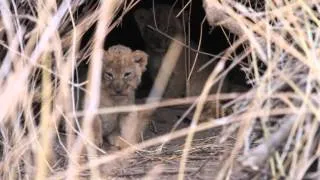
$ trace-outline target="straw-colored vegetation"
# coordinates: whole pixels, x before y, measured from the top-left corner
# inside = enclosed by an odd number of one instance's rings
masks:
[[[152,90],[145,104],[105,108],[99,108],[100,83],[104,37],[121,22],[122,17],[137,4],[140,0],[72,1],[26,0],[16,1],[0,0],[0,140],[0,179],[68,179],[89,178],[93,179],[132,178],[159,179],[163,178],[242,179],[308,179],[319,179],[320,138],[319,134],[320,106],[319,96],[320,76],[320,3],[316,0],[273,1],[267,0],[263,2],[251,0],[251,2],[203,0],[203,5],[208,23],[213,27],[220,26],[238,36],[236,40],[230,42],[230,47],[211,60],[218,61],[199,97],[160,100],[182,47],[188,43],[182,42],[182,37],[176,36],[167,51]],[[142,116],[134,116],[152,120],[151,112],[159,108],[170,107],[178,105],[189,105],[194,111],[190,126],[170,131],[178,125],[173,123],[165,134],[144,140],[140,143],[119,151],[108,151],[102,147],[97,147],[94,142],[92,125],[96,114],[127,112],[131,113],[142,112]],[[235,65],[240,65],[247,78],[247,83],[252,87],[246,93],[224,93],[209,95],[210,87],[225,77]],[[232,109],[232,113],[217,119],[209,117],[206,122],[199,122],[205,101],[227,101],[221,108]],[[86,82],[79,84],[75,75],[79,62],[89,58],[89,75]],[[78,111],[76,88],[86,89],[85,111]],[[81,38],[96,21],[94,34],[84,47],[80,49]],[[177,16],[191,9],[188,2]],[[235,51],[240,46],[244,47],[241,53]],[[83,123],[82,129],[78,127],[80,118]],[[231,65],[226,65],[229,60]],[[158,33],[156,27],[152,27]]]

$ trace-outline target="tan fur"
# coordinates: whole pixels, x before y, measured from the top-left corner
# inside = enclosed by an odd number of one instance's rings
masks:
[[[121,45],[116,45],[109,48],[104,54],[103,69],[101,81],[101,94],[100,107],[113,107],[117,106],[135,104],[135,91],[140,83],[142,74],[146,68],[148,56],[145,52],[139,50],[133,51],[129,48]],[[99,115],[96,127],[101,129],[96,129],[96,136],[98,143],[102,143],[103,139],[108,140],[110,144],[117,146],[121,146],[120,137],[131,140],[123,129],[129,129],[125,126],[130,126],[130,123],[125,123],[129,113],[120,113],[116,114]],[[135,138],[135,142],[130,143],[135,143],[139,140]],[[136,133],[134,136],[138,136]]]

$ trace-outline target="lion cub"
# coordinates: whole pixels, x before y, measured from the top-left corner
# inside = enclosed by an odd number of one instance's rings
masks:
[[[183,22],[174,16],[181,10],[172,8],[167,5],[158,5],[153,9],[139,9],[135,11],[134,15],[147,48],[146,51],[150,57],[148,65],[151,75],[155,78],[162,63],[162,60],[172,40],[148,27],[149,25],[172,37],[178,34],[184,35]],[[202,54],[197,55],[195,51],[190,51],[189,57],[186,47],[180,54],[180,55],[168,84],[164,93],[164,98],[175,98],[192,96],[196,96],[200,94],[205,84],[215,65],[212,63],[200,72],[199,69],[209,61],[209,57]],[[216,113],[216,107],[215,103],[209,103],[211,108],[206,109],[214,109],[214,116],[220,116],[220,112]],[[216,85],[211,88],[211,93],[216,93],[218,90],[218,85]],[[223,83],[221,91],[226,91],[227,85],[229,83]],[[190,48],[197,49],[196,43],[190,42]],[[193,71],[192,69],[193,63],[194,65]]]
[[[134,104],[135,102],[135,91],[140,83],[142,74],[146,69],[147,62],[148,60],[148,56],[145,52],[138,50],[133,51],[129,48],[122,45],[116,45],[111,47],[105,52],[103,62],[103,67],[101,81],[101,92],[100,107],[111,107]],[[110,114],[102,115],[98,116],[99,120],[97,122],[96,126],[100,127],[100,132],[98,129],[96,133],[99,144],[104,140],[106,140],[112,145],[116,146],[120,146],[120,140],[119,136],[122,136],[125,140],[127,136],[123,130],[129,128],[124,126],[131,125],[124,122],[129,113],[117,113],[115,114]]]
[[[160,33],[147,26],[155,27],[154,28],[171,37],[173,37],[177,34],[183,35],[184,33],[183,22],[174,16],[180,12],[180,10],[167,5],[158,5],[151,9],[139,9],[134,12],[134,15],[142,36],[146,45],[146,51],[149,56],[149,60],[148,67],[153,78],[156,77],[162,63],[162,60],[172,40]],[[211,60],[208,56],[201,54],[197,55],[195,51],[190,51],[189,57],[187,52],[182,52],[173,71],[165,91],[164,96],[166,98],[174,98],[190,96],[196,96],[200,94],[208,78],[216,64],[212,63],[200,71],[200,68]],[[220,92],[242,91],[245,89],[235,85],[227,78],[220,80],[211,88],[210,94],[214,94]],[[217,104],[213,103],[207,103],[205,110],[207,112],[215,117],[221,117],[224,113]],[[197,49],[196,43],[190,42],[189,46],[194,49]],[[220,82],[222,85],[221,89],[219,88]],[[186,47],[184,50],[188,50]]]
[[[181,34],[183,37],[184,31],[181,20],[174,16],[181,10],[170,7],[167,5],[158,5],[153,9],[139,9],[135,11],[134,15],[140,30],[142,36],[146,44],[146,51],[150,57],[148,67],[153,78],[156,77],[164,56],[172,40],[148,27],[149,25],[172,37],[176,34]],[[190,51],[189,57],[188,55],[187,48],[184,48],[184,51],[182,51],[176,65],[171,78],[168,83],[164,96],[166,98],[173,98],[189,96],[195,96],[200,94],[203,87],[214,66],[212,63],[207,67],[201,71],[197,72],[200,68],[209,61],[209,57],[202,54],[197,55],[195,51]],[[197,45],[190,41],[190,47],[197,50]],[[212,91],[215,92],[217,87],[213,87]],[[193,71],[192,69],[193,63],[194,65]]]

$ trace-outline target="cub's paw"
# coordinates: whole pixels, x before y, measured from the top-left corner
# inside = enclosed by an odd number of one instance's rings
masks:
[[[96,146],[101,147],[103,146],[103,137],[101,135],[97,135],[96,134],[95,139],[94,141]]]
[[[131,145],[128,142],[119,135],[110,135],[108,138],[108,140],[110,144],[111,145],[118,148],[119,149],[124,149],[129,147]]]
[[[117,144],[119,148],[120,146],[120,149],[124,149],[129,147],[130,145],[125,139],[120,136],[118,136],[117,139]]]

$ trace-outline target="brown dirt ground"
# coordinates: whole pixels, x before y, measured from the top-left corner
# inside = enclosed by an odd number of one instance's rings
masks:
[[[151,170],[155,171],[161,168],[162,172],[153,179],[177,179],[179,164],[185,139],[185,137],[169,141],[163,148],[161,152],[155,150],[161,145],[151,147],[142,152],[137,152],[129,158],[119,160],[111,165],[105,164],[101,166],[101,173],[104,179],[141,179],[148,174]],[[216,128],[196,133],[191,150],[189,154],[187,166],[185,174],[186,179],[214,179],[225,159],[225,157],[229,155],[234,143],[234,139],[231,137],[222,143],[219,142],[219,138],[221,134],[221,130]],[[181,115],[182,110],[176,110],[172,108],[163,108],[156,111],[154,115],[154,124],[157,131],[155,134],[151,125],[149,126],[144,134],[146,139],[152,138],[162,134],[168,133]],[[60,147],[55,148],[60,152],[59,161],[65,165],[65,156]],[[189,124],[183,121],[178,127],[178,129],[189,126]],[[89,179],[84,174],[83,179]],[[60,171],[64,168],[60,166]],[[240,179],[239,177],[234,179]]]

